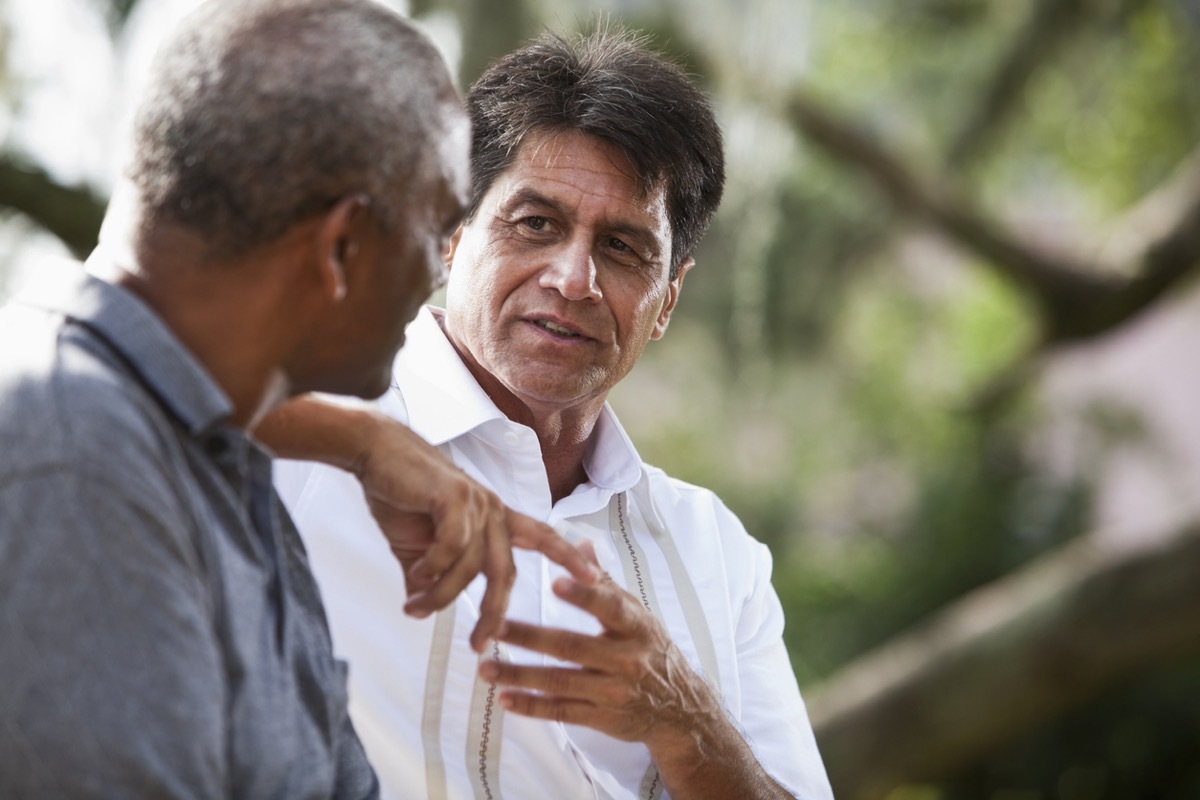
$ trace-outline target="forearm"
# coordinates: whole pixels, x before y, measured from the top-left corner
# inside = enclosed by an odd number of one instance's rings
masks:
[[[667,738],[662,742],[650,745],[652,759],[657,767],[665,789],[675,800],[716,800],[733,797],[749,800],[794,800],[793,796],[768,775],[735,725],[721,712],[709,716],[683,732]]]
[[[378,415],[370,410],[339,405],[320,399],[313,395],[301,395],[275,409],[260,421],[253,431],[254,436],[281,458],[320,462],[359,474],[380,421]]]

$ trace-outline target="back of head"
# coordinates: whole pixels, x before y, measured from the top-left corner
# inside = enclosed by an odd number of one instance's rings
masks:
[[[348,193],[367,193],[377,220],[387,228],[398,218],[406,187],[422,185],[424,164],[439,129],[441,104],[456,100],[451,79],[438,51],[409,22],[372,0],[211,0],[191,15],[158,54],[134,126],[134,150],[126,173],[138,189],[143,225],[175,224],[197,233],[209,246],[208,257],[228,257],[275,238],[301,219],[324,211]]]
[[[724,183],[724,159],[721,133],[708,98],[679,68],[648,48],[645,40],[617,27],[602,25],[589,34],[570,39],[545,34],[524,47],[493,62],[467,93],[467,102],[472,124],[472,214],[498,175],[509,166],[529,133],[576,129],[614,144],[629,159],[645,192],[664,180],[668,214],[672,232],[671,275],[693,252],[719,204]]]

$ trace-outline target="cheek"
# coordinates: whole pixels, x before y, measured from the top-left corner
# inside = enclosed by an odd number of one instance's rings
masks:
[[[648,333],[656,324],[664,304],[665,294],[661,292],[640,295],[634,302],[634,309],[631,315],[633,325],[639,333]]]

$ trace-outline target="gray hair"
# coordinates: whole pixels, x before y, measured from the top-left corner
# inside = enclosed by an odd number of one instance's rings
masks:
[[[372,213],[386,230],[399,220],[406,189],[429,181],[427,162],[442,117],[440,106],[454,96],[453,84],[438,51],[408,21],[372,0],[211,0],[191,15],[155,59],[148,90],[134,120],[134,151],[126,173],[138,188],[142,208],[149,221],[180,224],[204,236],[212,254],[232,255],[276,238],[297,222],[333,206],[341,197],[360,192],[370,196]]]

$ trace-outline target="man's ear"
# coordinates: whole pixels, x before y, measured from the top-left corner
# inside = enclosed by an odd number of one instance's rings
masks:
[[[675,278],[669,281],[665,297],[650,338],[654,340],[660,339],[666,332],[670,317],[681,293],[683,281],[686,275],[695,264],[694,258],[687,258],[679,266]]]
[[[324,217],[319,230],[317,244],[317,258],[320,282],[324,294],[332,303],[340,302],[347,293],[346,265],[358,252],[358,227],[365,216],[369,203],[369,198],[361,193],[342,198]]]
[[[460,223],[450,238],[446,250],[443,254],[443,262],[447,273],[450,271],[454,257],[464,231],[464,223]]]

